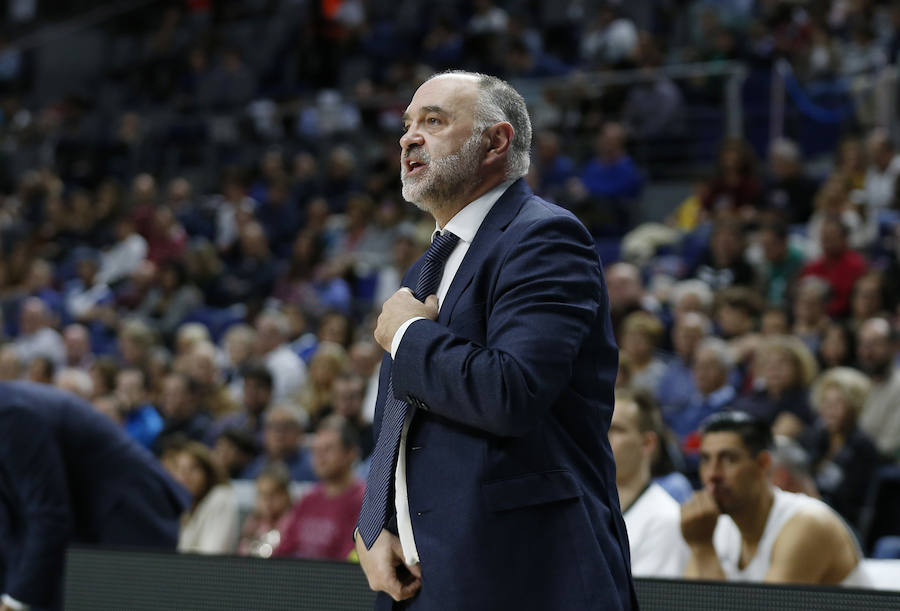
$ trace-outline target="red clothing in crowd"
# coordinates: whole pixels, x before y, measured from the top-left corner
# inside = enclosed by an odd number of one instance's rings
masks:
[[[361,508],[365,485],[362,480],[357,480],[343,493],[335,497],[328,497],[322,484],[317,484],[295,506],[282,533],[281,543],[275,551],[275,556],[298,556],[312,558],[346,560],[354,546],[352,537]]]
[[[865,260],[858,252],[847,249],[839,257],[833,258],[823,257],[808,264],[801,271],[800,277],[811,276],[821,277],[830,284],[832,292],[832,298],[827,309],[829,316],[841,316],[847,313],[854,284],[858,278],[865,274],[867,270],[867,264]]]

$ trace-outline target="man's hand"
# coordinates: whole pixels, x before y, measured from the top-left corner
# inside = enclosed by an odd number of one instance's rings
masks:
[[[378,318],[374,335],[376,340],[384,350],[390,352],[394,335],[401,325],[411,318],[422,317],[432,320],[436,320],[438,312],[438,301],[435,295],[429,295],[424,303],[417,300],[408,288],[402,287],[383,304],[381,313]]]
[[[416,595],[421,587],[421,571],[418,565],[408,566],[404,563],[401,544],[399,538],[386,530],[382,530],[371,549],[367,549],[360,535],[356,534],[356,549],[361,566],[367,578],[370,588],[374,591],[383,591],[399,602],[411,598]]]
[[[692,497],[681,506],[681,527],[684,540],[690,546],[712,545],[713,536],[720,513],[719,509],[711,493],[707,490],[701,490],[694,493]]]

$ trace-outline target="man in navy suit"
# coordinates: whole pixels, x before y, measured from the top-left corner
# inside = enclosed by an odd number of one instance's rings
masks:
[[[528,172],[531,126],[523,98],[505,82],[485,75],[455,72],[433,76],[418,89],[404,115],[404,133],[400,140],[404,198],[432,215],[438,225],[429,251],[407,272],[401,289],[385,302],[374,335],[387,354],[382,364],[375,425],[377,438],[355,545],[371,588],[380,592],[375,608],[520,610],[575,609],[636,609],[627,539],[616,490],[614,464],[607,437],[612,411],[618,353],[611,332],[607,293],[591,235],[572,214],[533,195],[522,177]]]
[[[29,608],[60,608],[64,553],[69,543],[85,543],[114,546],[141,546],[176,549],[180,516],[188,502],[187,493],[166,474],[157,461],[108,418],[77,397],[51,387],[23,382],[4,382],[0,384],[0,567],[7,567],[0,574],[0,591],[4,592],[0,610]]]

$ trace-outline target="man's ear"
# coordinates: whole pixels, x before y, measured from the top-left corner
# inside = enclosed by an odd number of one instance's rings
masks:
[[[510,123],[502,121],[486,129],[485,134],[488,140],[488,148],[486,160],[491,161],[497,158],[506,158],[514,136],[514,130]]]
[[[759,452],[755,459],[759,467],[763,473],[769,473],[772,465],[772,456],[770,452],[766,450],[762,450],[764,451]]]

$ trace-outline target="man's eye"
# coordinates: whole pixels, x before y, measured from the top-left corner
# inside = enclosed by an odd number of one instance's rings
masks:
[[[435,125],[440,123],[439,119],[434,117],[431,117],[427,119],[427,122],[431,125]]]

